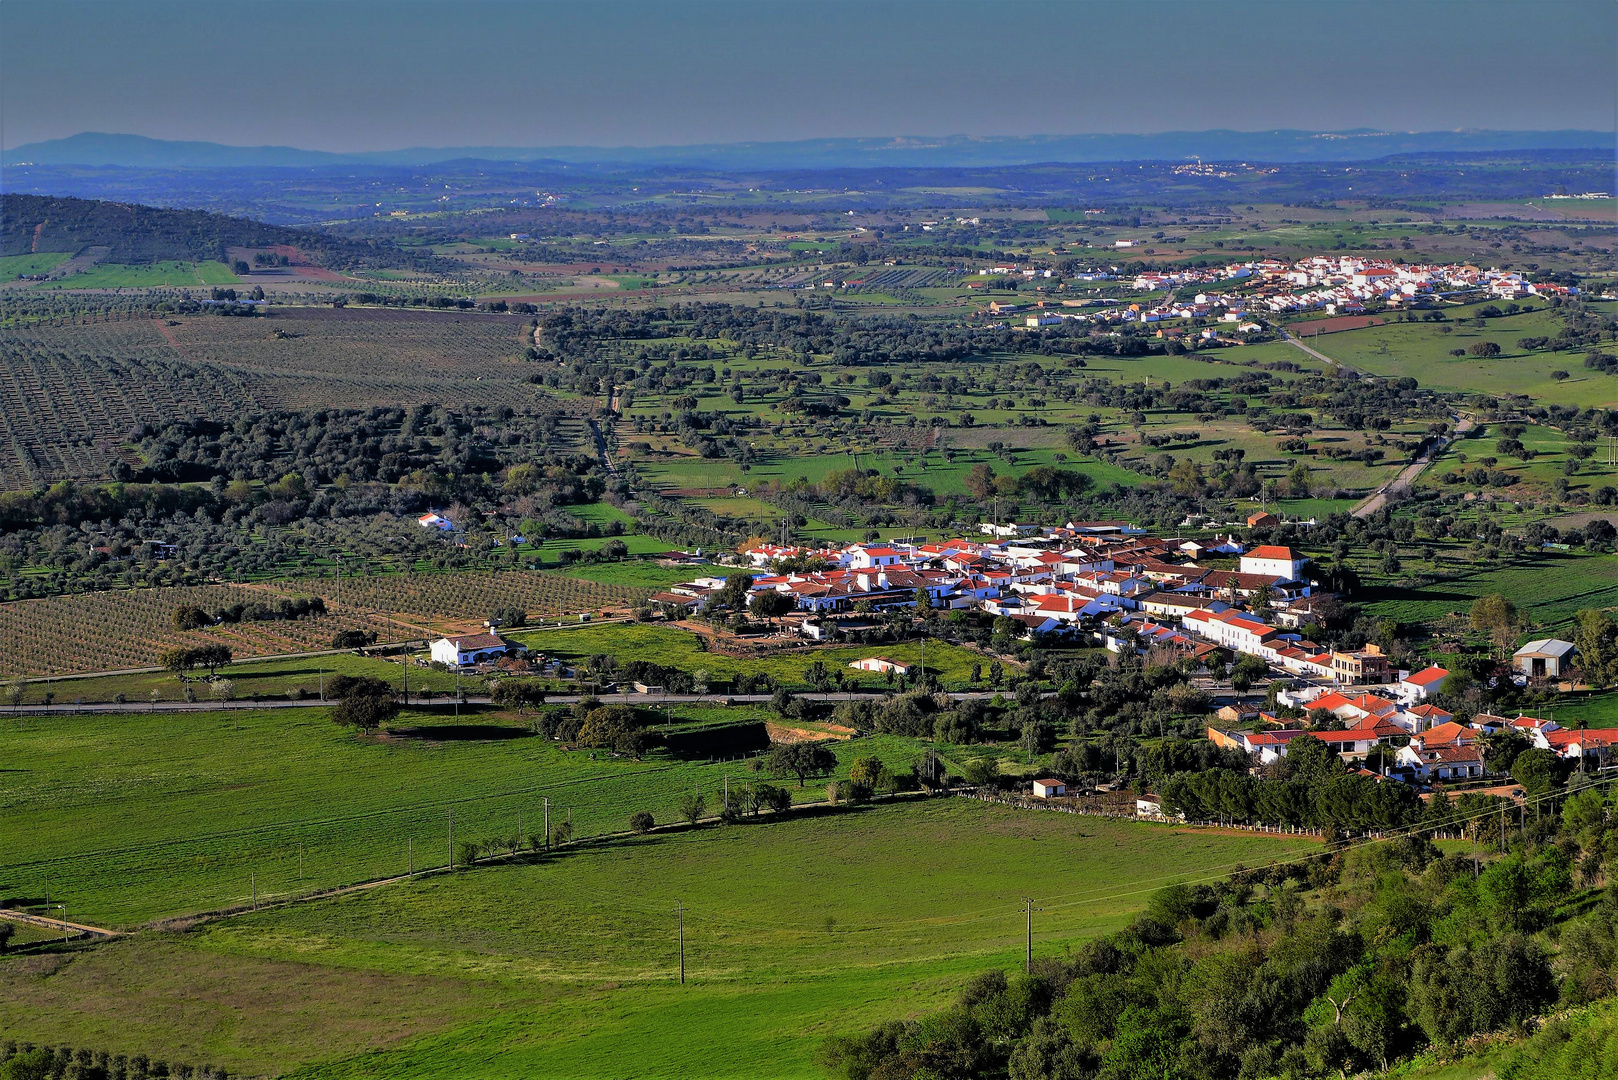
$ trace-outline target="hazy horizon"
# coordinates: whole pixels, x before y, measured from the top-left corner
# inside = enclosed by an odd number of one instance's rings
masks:
[[[0,141],[5,149],[94,131],[248,147],[281,146],[340,153],[464,146],[637,148],[847,138],[1127,135],[1210,131],[1434,131],[1580,129],[1605,132],[1618,128],[1618,5],[1578,0],[1525,5],[1501,3],[1219,4],[1167,0],[1130,6],[1021,0],[986,11],[954,0],[784,5],[708,0],[609,0],[603,3],[417,2],[203,4],[185,0],[119,5],[83,0],[10,0],[0,7]]]

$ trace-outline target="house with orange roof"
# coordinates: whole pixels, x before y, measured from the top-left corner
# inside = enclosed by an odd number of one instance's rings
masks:
[[[1403,677],[1398,684],[1399,691],[1404,701],[1412,703],[1424,702],[1433,694],[1438,692],[1440,686],[1450,673],[1447,669],[1434,665]]]
[[[1239,568],[1241,573],[1293,580],[1300,579],[1308,559],[1288,546],[1260,545],[1240,557]]]

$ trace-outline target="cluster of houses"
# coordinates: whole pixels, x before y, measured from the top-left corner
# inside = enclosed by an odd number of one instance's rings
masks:
[[[1238,341],[1263,331],[1257,315],[1318,310],[1332,315],[1364,313],[1367,302],[1378,301],[1394,309],[1422,299],[1481,291],[1496,299],[1577,295],[1577,287],[1528,280],[1522,272],[1481,268],[1468,264],[1409,264],[1358,257],[1317,256],[1292,262],[1266,260],[1215,267],[1140,272],[1131,281],[1136,290],[1177,292],[1189,286],[1241,282],[1243,293],[1200,292],[1190,299],[1171,298],[1157,304],[1121,304],[1077,313],[1044,308],[1022,316],[1030,329],[1059,325],[1066,320],[1106,324],[1133,323],[1148,325],[1195,318],[1216,319],[1221,325],[1202,329],[1201,336],[1214,340],[1223,329]],[[1021,273],[1030,277],[1036,272],[1011,266],[983,268],[979,274]],[[990,304],[991,315],[1017,313],[1017,304]],[[1088,307],[1091,301],[1062,301],[1064,307]],[[1115,276],[1097,273],[1080,279],[1099,280]]]
[[[1305,703],[1310,716],[1338,722],[1329,728],[1306,729],[1301,721],[1281,719],[1262,711],[1249,712],[1230,706],[1220,711],[1219,720],[1247,722],[1256,731],[1209,726],[1207,737],[1217,745],[1240,750],[1266,765],[1285,758],[1290,741],[1306,734],[1322,742],[1346,758],[1362,759],[1380,745],[1392,750],[1378,775],[1411,783],[1455,782],[1482,779],[1487,772],[1481,745],[1482,736],[1510,731],[1523,735],[1534,746],[1566,759],[1600,766],[1609,763],[1618,744],[1618,730],[1567,730],[1552,720],[1521,715],[1511,718],[1484,713],[1475,715],[1466,723],[1457,722],[1452,714],[1431,703],[1411,700],[1411,695],[1441,682],[1448,672],[1434,666],[1400,681],[1403,696],[1331,691],[1316,694]]]
[[[1297,672],[1338,681],[1377,681],[1388,671],[1386,658],[1374,650],[1334,654],[1321,651],[1296,631],[1314,620],[1316,607],[1330,600],[1307,575],[1307,559],[1285,545],[1248,548],[1236,539],[1186,540],[1147,536],[1127,522],[1073,522],[1047,529],[1016,523],[984,523],[978,538],[913,543],[893,542],[826,547],[762,544],[741,553],[753,576],[752,595],[779,594],[790,600],[790,622],[805,636],[821,637],[826,625],[845,617],[915,606],[923,594],[931,608],[976,608],[1006,620],[1016,636],[1088,636],[1116,652],[1167,649],[1202,658],[1217,653],[1251,653],[1277,664],[1292,662]],[[652,599],[672,610],[694,610],[724,585],[724,577],[710,576],[672,587]],[[1204,565],[1210,556],[1235,557],[1235,570]],[[1249,525],[1274,522],[1263,513],[1253,515]]]

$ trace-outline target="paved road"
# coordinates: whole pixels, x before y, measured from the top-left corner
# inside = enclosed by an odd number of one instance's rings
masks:
[[[1475,426],[1472,420],[1452,413],[1455,425],[1452,437],[1437,440],[1429,444],[1425,452],[1402,470],[1393,480],[1378,489],[1351,510],[1351,514],[1357,518],[1369,517],[1386,506],[1391,497],[1404,495],[1423,471],[1446,450],[1454,438],[1463,436]],[[1280,329],[1281,338],[1314,358],[1343,371],[1360,374],[1357,370],[1320,352]]]
[[[325,707],[334,702],[311,698],[306,700],[218,701],[139,703],[59,703],[49,706],[34,704],[0,708],[0,716],[36,716],[41,715],[170,713]],[[683,704],[766,704],[773,699],[769,694],[720,694],[626,693],[613,692],[596,694],[559,693],[546,695],[545,703],[562,705],[575,703],[586,697],[595,697],[603,702],[647,706]],[[875,700],[888,691],[819,693],[813,692],[793,695],[812,701],[838,702],[858,699]],[[453,697],[439,693],[428,703],[413,695],[409,708],[451,712],[456,708]],[[952,700],[989,699],[1003,690],[946,692]],[[486,705],[492,702],[488,695],[467,695],[465,705]]]

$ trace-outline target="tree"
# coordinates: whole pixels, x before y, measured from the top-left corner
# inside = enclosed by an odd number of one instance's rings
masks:
[[[1472,344],[1469,349],[1470,354],[1478,357],[1491,358],[1499,356],[1502,351],[1501,347],[1498,343],[1491,341],[1479,341]]]
[[[381,680],[369,677],[338,676],[332,680],[331,691],[341,699],[331,715],[334,722],[356,728],[363,732],[373,731],[398,714],[399,704],[391,688]]]
[[[796,603],[789,594],[773,590],[769,590],[754,595],[748,607],[753,614],[772,621],[796,609]]]
[[[649,832],[655,825],[655,818],[650,812],[642,810],[632,814],[629,820],[630,827],[634,832],[643,834]]]
[[[1518,614],[1514,603],[1504,595],[1494,594],[1476,599],[1471,607],[1471,622],[1474,629],[1488,634],[1499,656],[1503,657],[1507,649],[1515,639],[1518,623]]]
[[[993,758],[974,758],[966,763],[963,770],[963,778],[969,786],[982,788],[991,788],[998,785],[1000,773],[998,760]]]
[[[821,743],[807,742],[777,744],[771,749],[768,759],[770,770],[778,775],[788,774],[794,775],[799,779],[800,787],[804,787],[807,777],[829,775],[836,767],[836,756]]]
[[[223,679],[215,682],[212,686],[212,695],[216,701],[229,702],[235,700],[235,685],[231,680]]]
[[[233,656],[232,650],[227,646],[219,644],[211,644],[192,651],[196,666],[203,666],[209,668],[210,677],[215,674],[217,668],[231,663]]]
[[[969,493],[980,500],[985,499],[994,494],[995,471],[989,465],[981,463],[971,467],[963,479],[963,483]]]
[[[1573,639],[1579,653],[1580,665],[1587,681],[1593,686],[1606,686],[1618,678],[1618,623],[1606,612],[1595,609],[1582,609],[1576,613]]]
[[[4,955],[7,951],[10,941],[14,936],[16,932],[16,924],[9,921],[0,921],[0,955]]]
[[[192,669],[196,666],[196,650],[183,647],[176,647],[165,650],[158,655],[159,666],[176,674],[181,674]]]
[[[14,710],[22,703],[26,693],[26,685],[20,678],[7,684],[5,690],[5,696],[7,703],[11,705]]]
[[[1551,751],[1532,747],[1519,753],[1510,768],[1512,778],[1523,787],[1525,794],[1531,797],[1549,792],[1557,783],[1555,756]]]
[[[691,825],[696,826],[706,809],[706,798],[700,791],[694,791],[683,796],[678,805],[677,810],[681,818]]]
[[[855,759],[850,768],[849,780],[852,784],[861,785],[873,791],[886,790],[892,786],[894,778],[883,761],[875,755],[867,755]]]
[[[1303,461],[1297,461],[1288,474],[1287,481],[1289,494],[1294,498],[1307,498],[1310,492],[1311,482],[1308,468]]]
[[[213,621],[203,609],[194,605],[180,605],[173,613],[172,620],[174,627],[181,631],[189,631],[202,628],[211,625]]]

